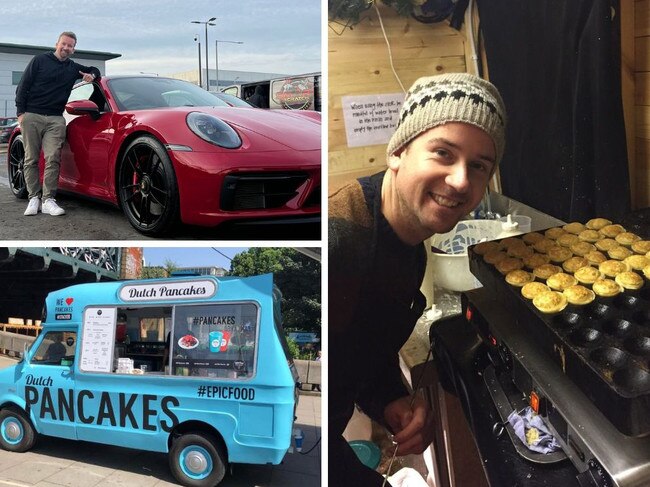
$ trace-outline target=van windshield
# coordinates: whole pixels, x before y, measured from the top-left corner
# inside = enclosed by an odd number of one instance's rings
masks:
[[[173,375],[196,376],[216,378],[245,379],[252,377],[255,372],[255,362],[258,338],[259,309],[254,303],[220,303],[220,304],[175,306],[173,333],[171,340],[171,362]]]

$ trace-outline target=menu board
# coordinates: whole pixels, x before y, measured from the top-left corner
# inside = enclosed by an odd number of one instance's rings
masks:
[[[83,329],[81,349],[80,370],[90,372],[111,372],[113,367],[112,360],[112,354],[115,342],[116,318],[116,308],[102,307],[85,308],[83,322]]]

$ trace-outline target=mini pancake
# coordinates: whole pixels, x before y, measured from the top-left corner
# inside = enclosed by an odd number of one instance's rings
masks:
[[[544,264],[548,264],[550,262],[550,258],[546,254],[534,253],[527,257],[523,258],[523,262],[525,266],[529,269],[533,269]]]
[[[556,313],[562,311],[566,306],[568,302],[567,298],[561,293],[554,291],[545,291],[536,295],[533,300],[533,305],[540,311],[544,313]]]
[[[567,224],[562,227],[565,231],[571,234],[577,235],[586,229],[585,227],[586,226],[581,223],[577,222],[574,222]]]
[[[533,274],[539,279],[546,281],[551,275],[562,272],[562,268],[558,266],[551,264],[544,264],[540,266],[533,269]]]
[[[534,249],[538,252],[546,254],[548,251],[550,249],[558,246],[557,242],[553,240],[545,238],[545,239],[541,240],[534,244]]]
[[[584,256],[589,262],[592,265],[598,265],[607,260],[607,256],[606,256],[601,252],[596,250],[586,253]]]
[[[543,283],[534,281],[526,284],[522,287],[521,292],[523,296],[527,299],[532,299],[539,294],[546,291],[551,291],[551,289]]]
[[[573,273],[582,267],[589,266],[588,260],[583,257],[575,256],[565,260],[562,264],[562,268],[568,273]]]
[[[607,260],[599,265],[599,271],[603,274],[608,277],[614,277],[622,272],[629,271],[629,266],[625,263],[620,261],[614,260]]]
[[[533,245],[539,241],[544,239],[544,237],[541,233],[535,232],[532,232],[525,234],[522,236],[522,240],[526,243],[530,245]]]
[[[522,245],[512,245],[508,248],[507,253],[510,256],[519,258],[524,259],[522,258],[528,257],[534,254],[535,252],[533,248],[526,245],[522,242]]]
[[[574,234],[568,233],[563,235],[562,235],[557,239],[557,243],[562,246],[565,247],[569,247],[574,244],[580,242],[579,237]]]
[[[566,234],[567,232],[563,229],[559,227],[554,227],[556,228],[551,228],[547,229],[544,233],[544,236],[549,239],[556,240],[562,235]]]
[[[584,230],[577,236],[579,237],[581,241],[589,242],[591,243],[596,242],[602,238],[598,231],[594,230]]]
[[[561,272],[551,275],[546,281],[546,283],[551,289],[561,291],[571,286],[578,284],[577,279],[572,275]]]
[[[650,252],[650,241],[646,240],[640,240],[633,243],[632,243],[631,247],[634,252],[640,254],[645,254],[649,252]]]
[[[624,227],[618,224],[612,224],[604,227],[599,230],[600,233],[606,237],[611,238],[615,238],[617,235],[626,231]]]
[[[611,221],[604,218],[596,218],[589,220],[586,224],[587,229],[599,230],[604,227],[608,225],[611,225],[613,223]]]
[[[650,279],[650,265],[643,267],[643,274],[644,274],[646,278]]]
[[[619,244],[627,246],[631,246],[633,243],[641,240],[641,237],[633,233],[629,232],[623,232],[616,235],[615,239]]]
[[[519,238],[517,237],[508,237],[500,241],[500,245],[502,249],[508,249],[514,246],[526,246],[525,242]]]
[[[483,258],[486,263],[494,265],[500,261],[508,257],[506,253],[500,250],[494,250],[487,252],[483,257]]]
[[[594,244],[582,241],[578,242],[573,244],[569,248],[574,254],[579,256],[583,256],[589,252],[596,250]]]
[[[612,248],[613,248],[620,245],[617,241],[611,238],[603,238],[595,243],[595,247],[599,250],[605,252],[606,252]]]
[[[621,286],[613,280],[609,279],[597,279],[592,286],[592,288],[596,295],[604,297],[610,297],[618,295],[622,290]]]
[[[473,248],[474,252],[479,255],[485,255],[491,251],[497,251],[500,247],[498,242],[492,241],[488,241],[484,242],[477,243]]]
[[[495,266],[500,273],[504,275],[514,270],[518,270],[523,267],[523,263],[521,259],[508,257],[497,262]]]
[[[526,284],[534,281],[534,277],[531,273],[521,270],[515,270],[508,273],[505,278],[506,282],[511,285],[518,287],[522,287]]]
[[[574,285],[564,290],[563,294],[567,299],[570,304],[577,305],[585,305],[591,303],[595,298],[595,293],[591,290],[581,285]]]
[[[574,277],[582,284],[592,284],[599,279],[603,277],[600,271],[594,267],[590,266],[585,266],[578,269],[574,272]]]
[[[561,263],[573,256],[573,252],[567,248],[558,246],[548,250],[547,254],[552,262]]]
[[[633,255],[626,258],[623,262],[629,266],[631,270],[641,270],[650,264],[650,259],[642,255]]]
[[[633,255],[633,252],[628,248],[621,245],[616,246],[611,248],[607,252],[608,256],[612,259],[619,260],[623,260]]]
[[[615,277],[615,282],[625,289],[634,290],[640,289],[643,286],[644,282],[643,278],[635,272],[630,271],[626,271],[619,274]]]

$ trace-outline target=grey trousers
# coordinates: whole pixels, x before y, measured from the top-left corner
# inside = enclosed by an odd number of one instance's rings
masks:
[[[40,196],[44,199],[54,198],[56,194],[60,169],[60,152],[66,136],[66,124],[63,116],[49,116],[26,112],[22,118],[21,129],[25,150],[24,175],[29,198]],[[43,152],[45,163],[42,188],[39,176],[39,160],[41,148]]]

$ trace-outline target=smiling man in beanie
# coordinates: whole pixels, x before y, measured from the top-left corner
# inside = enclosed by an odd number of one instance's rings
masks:
[[[427,302],[420,291],[427,259],[423,241],[435,234],[446,232],[478,205],[504,150],[506,114],[501,97],[493,84],[472,75],[455,73],[418,79],[410,89],[401,110],[398,126],[387,147],[387,171],[349,183],[329,196],[329,466],[329,485],[381,486],[384,478],[360,463],[342,435],[356,405],[369,416],[393,432],[399,455],[422,452],[432,441],[431,415],[423,398],[418,396],[412,401],[402,382],[397,353],[409,337]]]

